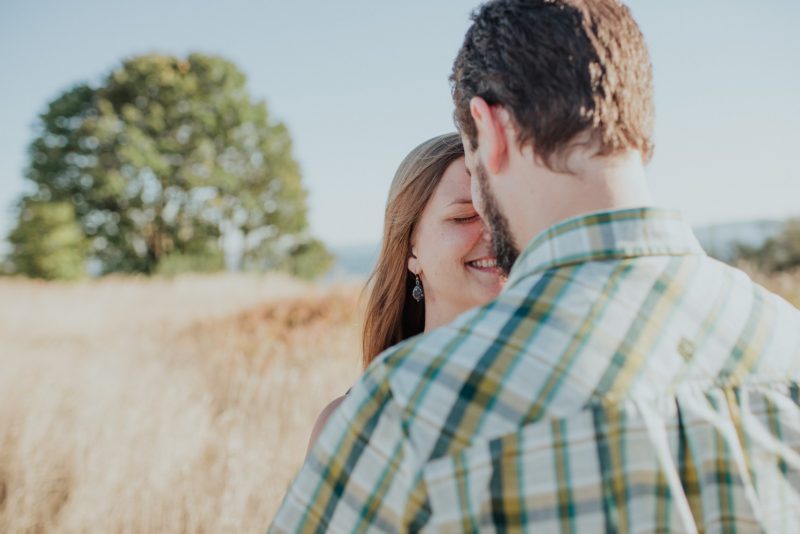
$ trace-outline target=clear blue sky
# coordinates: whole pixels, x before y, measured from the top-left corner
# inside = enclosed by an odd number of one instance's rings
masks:
[[[6,0],[0,3],[0,203],[0,234],[5,236],[11,225],[12,202],[26,189],[22,176],[33,122],[49,100],[76,81],[97,81],[126,56],[154,51],[182,55],[193,50],[221,54],[235,61],[248,76],[251,93],[266,100],[272,113],[289,125],[309,196],[312,231],[333,246],[378,241],[385,198],[395,168],[409,149],[428,137],[453,129],[447,76],[476,1],[424,0],[389,2],[343,0],[339,2],[229,0],[225,2],[140,0],[136,2],[77,0],[71,2]],[[648,41],[655,69],[657,117],[656,154],[649,173],[659,203],[684,210],[695,224],[800,214],[800,29],[800,3],[796,0],[747,1],[741,0],[635,0],[628,2]]]

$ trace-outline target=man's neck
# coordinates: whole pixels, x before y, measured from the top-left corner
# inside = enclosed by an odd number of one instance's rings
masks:
[[[515,240],[521,249],[539,233],[562,221],[589,213],[639,207],[651,206],[653,202],[639,153],[632,151],[608,157],[573,158],[569,163],[570,174],[555,172],[543,167],[538,167],[530,183],[529,196],[533,203],[532,209],[521,209],[520,224],[514,229]]]

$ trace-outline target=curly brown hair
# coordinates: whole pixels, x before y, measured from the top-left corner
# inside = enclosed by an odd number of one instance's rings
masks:
[[[470,113],[470,100],[477,95],[491,105],[502,105],[510,114],[517,131],[517,142],[520,147],[530,143],[538,157],[552,169],[554,157],[559,157],[578,134],[589,133],[601,156],[630,148],[640,151],[645,162],[651,158],[654,146],[652,139],[654,113],[651,63],[643,36],[627,7],[615,0],[493,0],[479,7],[472,15],[473,23],[455,60],[451,77],[455,121],[474,149],[477,148],[477,130]]]

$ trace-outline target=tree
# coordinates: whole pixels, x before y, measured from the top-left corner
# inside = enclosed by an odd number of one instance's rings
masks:
[[[11,260],[14,270],[35,277],[47,279],[64,279],[69,280],[81,278],[85,272],[87,242],[76,219],[73,206],[65,202],[39,202],[27,200],[21,207],[18,224],[8,237],[13,249]]]
[[[34,184],[34,192],[22,198],[20,205],[70,205],[86,242],[86,254],[98,261],[103,272],[135,272],[153,274],[166,261],[170,270],[222,264],[218,259],[223,257],[223,238],[238,233],[244,236],[241,264],[260,269],[308,263],[292,256],[312,251],[319,259],[319,269],[309,266],[314,275],[324,266],[327,251],[305,246],[316,242],[308,235],[305,191],[286,126],[270,118],[264,102],[252,100],[245,87],[245,76],[233,63],[218,57],[192,53],[185,59],[151,54],[128,59],[106,77],[100,87],[78,84],[55,98],[40,117],[35,138],[29,149],[30,161],[26,176]],[[23,236],[35,231],[39,219],[21,217],[17,229]],[[39,277],[20,263],[17,270]],[[12,243],[15,258],[21,243]],[[35,249],[31,254],[46,254],[46,250]]]
[[[770,273],[785,271],[800,267],[800,219],[793,219],[788,221],[782,233],[769,239],[760,247],[737,246],[737,259],[751,263],[763,270]]]

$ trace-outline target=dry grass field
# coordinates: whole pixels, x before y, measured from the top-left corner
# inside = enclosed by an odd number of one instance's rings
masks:
[[[263,532],[304,455],[311,424],[323,406],[349,386],[359,375],[359,285],[314,286],[279,276],[255,277],[223,275],[210,277],[192,276],[172,280],[119,278],[73,284],[43,283],[12,279],[0,280],[0,532]],[[756,277],[800,306],[800,273],[776,277]]]
[[[163,280],[112,279],[74,284],[55,284],[0,278],[0,532],[264,532],[291,478],[302,461],[313,420],[328,401],[343,393],[359,374],[358,284],[318,287],[275,275],[263,278],[224,275]]]

